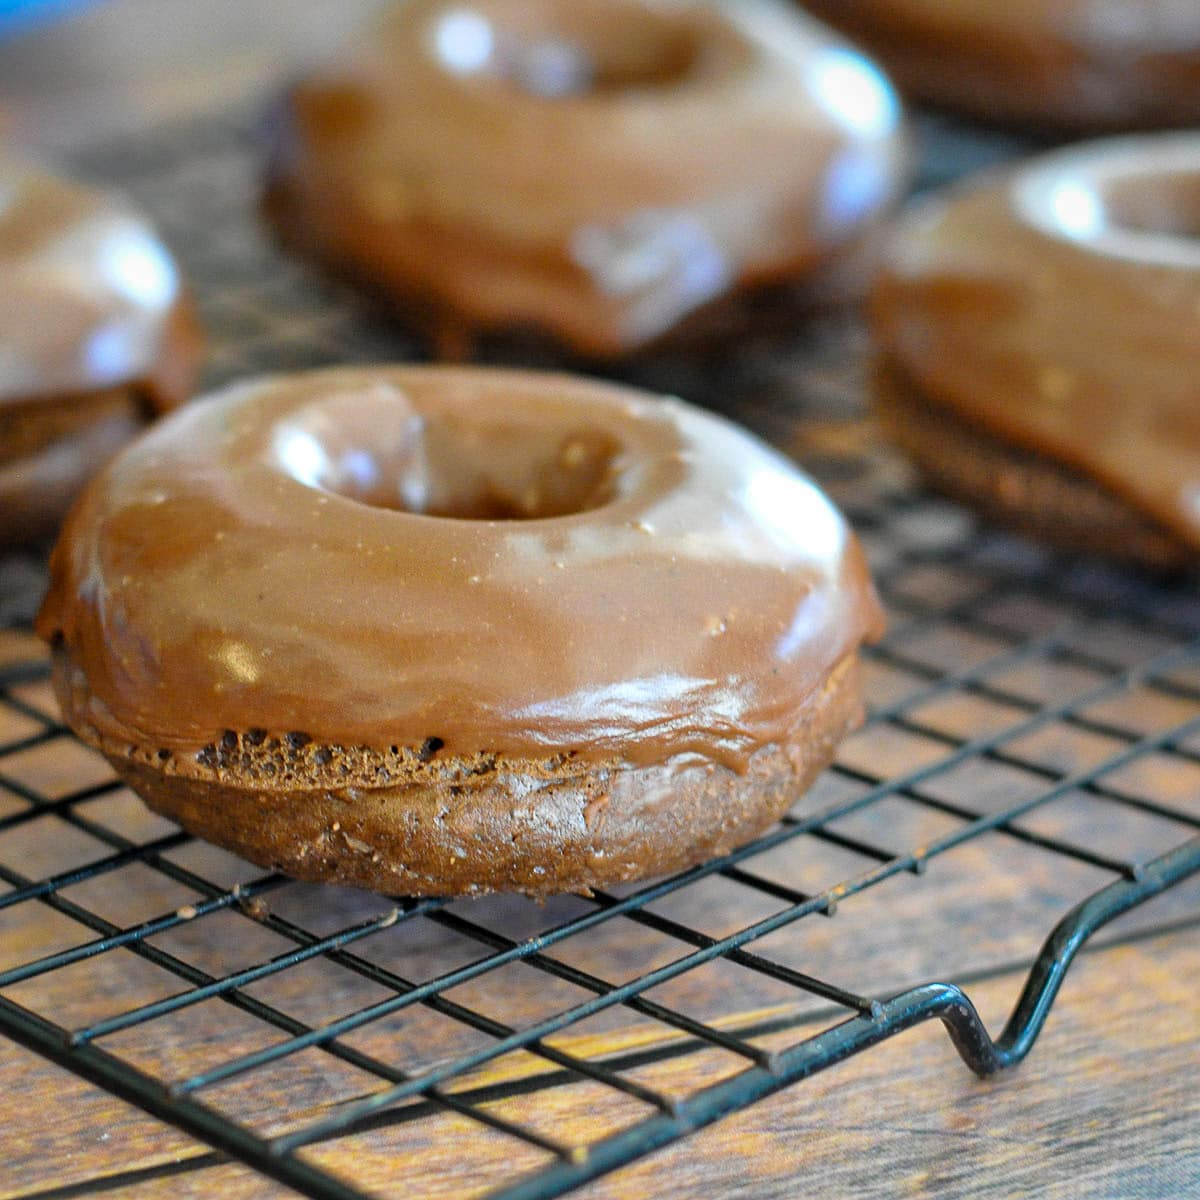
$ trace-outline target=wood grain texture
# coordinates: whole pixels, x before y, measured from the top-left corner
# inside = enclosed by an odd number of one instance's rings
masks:
[[[1187,1082],[1200,1062],[1196,932],[1099,952],[1071,983],[1034,1062],[1008,1081],[975,1085],[937,1026],[909,1035],[659,1156],[685,1195],[796,1195],[902,1187],[924,1196],[989,1178],[1000,1195],[1009,1180],[1091,1173],[1098,1188],[1129,1185],[1131,1161],[1171,1182],[1198,1154]],[[751,943],[754,953],[868,996],[883,997],[937,977],[997,976],[970,989],[991,1029],[999,1029],[1041,940],[1070,905],[1112,878],[1111,872],[995,831],[933,859],[923,877],[902,873],[842,903],[833,921],[814,915]],[[60,1189],[107,1177],[117,1195],[271,1196],[274,1186],[100,1092],[0,1041],[0,1197]],[[128,950],[107,951],[10,986],[4,995],[72,1031],[186,991],[185,971],[217,979],[288,952],[297,944],[263,919],[276,917],[321,935],[353,927],[389,911],[390,901],[361,892],[285,882],[255,907],[178,921],[149,943],[168,959],[158,965]],[[385,1128],[309,1148],[305,1157],[384,1195],[475,1195],[551,1161],[548,1153],[425,1101],[413,1101]],[[350,1031],[340,1043],[393,1071],[416,1072],[490,1046],[493,1036],[459,1018],[464,1011],[519,1029],[569,1008],[593,993],[526,963],[509,963],[445,992],[461,1015],[418,1004]],[[489,1113],[580,1149],[651,1114],[641,1102],[562,1072],[530,1050],[513,1051],[453,1080],[449,1090]],[[722,958],[660,983],[646,999],[763,1045],[787,1045],[833,1020],[826,1001]],[[694,1046],[663,1022],[617,1005],[546,1039],[549,1045],[680,1099],[747,1066],[734,1052]],[[263,1135],[299,1128],[382,1086],[377,1078],[314,1046],[202,1092],[202,1100]],[[796,811],[826,808],[863,792],[852,772],[891,776],[939,759],[949,737],[1012,725],[1020,705],[959,694],[914,707],[909,726],[871,726],[842,745],[838,761],[852,773],[827,773]],[[162,1081],[179,1080],[273,1045],[287,1032],[215,997],[102,1037],[103,1048]],[[1112,753],[1113,738],[1059,723],[1021,743],[1007,762],[975,759],[921,784],[918,793],[986,813],[1044,790],[1047,770],[1080,770]],[[1071,793],[1021,819],[1022,829],[1141,861],[1178,844],[1187,827],[1099,796]],[[263,977],[241,991],[300,1027],[322,1024],[390,997],[393,990],[323,957]],[[681,958],[693,945],[625,917],[572,937],[549,951],[552,961],[615,985]],[[120,928],[191,909],[203,896],[150,864],[131,863],[62,889],[62,897]],[[350,947],[362,962],[420,983],[477,960],[485,950],[477,939],[421,916],[380,929]],[[64,735],[5,754],[0,765],[0,817],[25,811],[20,788],[54,798],[112,778],[101,758]],[[719,938],[778,912],[787,901],[741,882],[713,875],[654,902],[648,912]],[[42,879],[105,859],[113,847],[53,812],[0,830],[0,862]],[[805,837],[745,860],[742,868],[767,883],[814,893],[854,880],[877,861],[863,849]],[[895,853],[959,829],[962,820],[913,797],[892,796],[831,824],[838,835]],[[0,970],[94,940],[96,932],[36,899],[0,910]],[[452,904],[449,913],[514,940],[535,936],[593,909],[581,898],[492,897]],[[73,809],[98,827],[140,844],[170,835],[174,828],[118,786]],[[211,846],[189,841],[164,857],[224,887],[254,879],[254,868]],[[1200,879],[1127,916],[1111,934],[1129,936],[1200,911]],[[1187,763],[1143,761],[1128,786],[1195,813],[1198,793],[1177,782]],[[17,685],[12,738],[27,737],[35,712],[55,717],[54,700],[42,682]],[[632,1167],[592,1187],[598,1197],[646,1194],[658,1168]],[[905,671],[875,663],[868,687],[877,705],[913,690]],[[1086,1108],[1102,1126],[1129,1128],[1134,1150],[1071,1123]],[[1123,729],[1144,712],[1136,696],[1104,706],[1104,722]],[[1015,697],[1049,684],[1035,674],[1005,683]],[[18,638],[8,647],[22,662],[41,652]],[[922,652],[969,654],[961,640],[949,651],[928,640]],[[1163,719],[1186,719],[1194,708],[1175,704]],[[931,602],[930,580],[912,587]]]
[[[1088,954],[1077,964],[1039,1046],[1021,1069],[985,1083],[967,1073],[937,1024],[916,1030],[583,1189],[581,1200],[626,1200],[660,1194],[665,1178],[676,1197],[947,1197],[1012,1196],[1135,1198],[1193,1195],[1200,1187],[1200,1094],[1194,1083],[1200,1058],[1200,946],[1195,929]],[[115,1175],[112,1193],[135,1198],[221,1197],[225,1200],[290,1194],[233,1163],[142,1180],[116,1174],[193,1158],[210,1162],[202,1148],[4,1043],[0,1043],[0,1072],[7,1083],[0,1105],[9,1151],[1,1195],[11,1197],[81,1179]],[[500,1135],[486,1135],[468,1158],[458,1151],[462,1118],[435,1116],[318,1147],[310,1157],[383,1195],[464,1196],[484,1192],[490,1175],[538,1165],[536,1152],[517,1151]],[[492,1112],[553,1130],[570,1142],[594,1136],[603,1123],[596,1085],[578,1084],[490,1103]],[[704,1051],[639,1069],[639,1079],[681,1094],[719,1079],[730,1070],[725,1056]],[[993,1022],[1013,1001],[1022,973],[1010,972],[969,989]],[[48,1125],[41,1099],[55,1089],[55,1121]],[[803,1027],[767,1039],[781,1045],[803,1036]],[[629,1040],[614,1032],[612,1047]]]

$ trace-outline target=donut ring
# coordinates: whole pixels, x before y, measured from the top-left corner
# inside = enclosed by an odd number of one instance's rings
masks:
[[[813,21],[753,0],[725,7],[618,0],[419,0],[392,10],[368,42],[293,89],[284,105],[264,208],[287,242],[371,285],[430,335],[443,357],[462,357],[477,332],[534,330],[594,359],[616,358],[652,342],[719,299],[803,277],[874,227],[903,184],[904,141],[896,96],[873,65]]]
[[[146,423],[150,413],[174,406],[187,398],[198,362],[200,337],[175,267],[145,219],[126,202],[10,162],[0,161],[0,430],[0,546],[28,541],[52,531],[83,483]]]
[[[1000,517],[1066,546],[1168,568],[1194,564],[1200,544],[1200,401],[1195,367],[1200,357],[1200,134],[1178,133],[1113,139],[1074,146],[915,205],[899,227],[873,297],[875,327],[882,358],[880,404],[892,434],[937,484]]]
[[[249,382],[181,410],[130,447],[88,490],[63,529],[37,630],[54,646],[55,685],[66,720],[155,808],[206,839],[295,875],[405,894],[571,891],[684,867],[754,837],[792,804],[861,715],[855,651],[881,620],[859,548],[830,502],[790,463],[736,427],[681,403],[571,377],[484,370],[409,367],[326,371]]]
[[[856,40],[881,61],[907,95],[986,120],[1010,124],[1097,132],[1184,125],[1200,121],[1200,6],[1169,0],[936,0],[805,0],[806,7]]]

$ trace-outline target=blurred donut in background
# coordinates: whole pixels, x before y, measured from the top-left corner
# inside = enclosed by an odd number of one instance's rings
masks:
[[[1059,545],[1157,569],[1194,568],[1200,556],[1200,380],[1200,133],[1173,132],[1105,139],[1070,146],[918,201],[902,218],[879,275],[872,304],[879,361],[876,404],[886,430],[937,487],[1002,522]]]
[[[1192,0],[805,0],[804,7],[856,40],[889,70],[902,91],[911,97],[991,122],[1068,131],[1108,131],[1185,125],[1200,120],[1200,5]]]
[[[0,163],[0,546],[24,543],[52,532],[82,484],[157,413],[187,400],[199,365],[201,336],[175,264],[146,218],[123,198],[94,191],[8,159]]]
[[[810,277],[869,236],[903,187],[907,157],[900,106],[890,84],[870,61],[819,24],[787,7],[753,0],[730,5],[622,0],[421,0],[389,9],[377,27],[344,54],[294,86],[281,105],[264,209],[286,243],[373,288],[428,338],[442,357],[464,357],[479,333],[532,331],[588,359],[617,359],[694,324],[709,330],[759,291]]]

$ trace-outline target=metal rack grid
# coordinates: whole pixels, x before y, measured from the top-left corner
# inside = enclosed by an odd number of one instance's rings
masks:
[[[391,901],[261,874],[147,814],[56,719],[41,651],[22,633],[0,634],[0,946],[0,1032],[229,1156],[312,1197],[358,1197],[379,1180],[330,1174],[319,1153],[332,1139],[408,1153],[402,1190],[415,1194],[411,1154],[448,1138],[473,1185],[510,1199],[555,1196],[931,1018],[941,1019],[967,1065],[983,1075],[1022,1059],[1039,1033],[1069,964],[1092,932],[1200,870],[1200,599],[1193,586],[1156,586],[1090,561],[1066,560],[976,526],[959,510],[919,492],[860,417],[863,334],[852,317],[825,317],[789,337],[749,343],[719,363],[647,359],[629,377],[726,409],[800,458],[839,501],[863,536],[892,619],[888,637],[868,653],[872,715],[820,782],[776,829],[734,853],[666,880],[537,905],[517,899]],[[215,344],[208,384],[255,370],[411,357],[418,349],[353,296],[278,255],[251,219],[257,161],[252,128],[233,117],[90,154],[81,171],[128,187],[156,216],[187,266]],[[993,1041],[963,987],[1015,961],[1033,965],[1010,1019]],[[1021,144],[929,124],[930,176],[1008,154]],[[7,610],[19,629],[41,575],[35,558],[0,566]],[[212,1153],[168,1164],[89,1181],[89,1194],[213,1164]],[[983,875],[1012,879],[1003,909],[971,907]],[[563,1140],[562,1095],[589,1111],[583,1140]],[[1200,920],[1190,888],[1165,915],[1183,924]],[[665,1063],[714,1062],[675,1087]]]

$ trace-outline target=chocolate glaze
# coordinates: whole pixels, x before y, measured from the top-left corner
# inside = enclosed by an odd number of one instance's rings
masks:
[[[804,0],[804,6],[846,33],[879,58],[907,94],[989,120],[1096,131],[1184,125],[1200,120],[1200,6],[1177,0]]]
[[[898,105],[888,83],[864,57],[806,17],[754,1],[718,8],[708,3],[673,7],[642,0],[420,0],[391,9],[369,38],[295,87],[282,107],[265,209],[289,240],[381,288],[453,353],[476,330],[530,327],[549,332],[583,355],[615,356],[653,341],[689,314],[736,289],[795,277],[826,261],[836,249],[862,238],[899,192],[906,158]]]
[[[897,232],[875,294],[875,329],[884,354],[903,378],[929,401],[945,406],[1009,442],[1050,457],[1100,482],[1193,547],[1200,547],[1200,375],[1200,135],[1179,133],[1089,143],[1048,154],[1017,169],[979,180],[913,206]]]
[[[300,747],[309,741],[381,748],[427,744],[457,757],[486,751],[535,759],[563,752],[591,761],[652,763],[692,754],[742,770],[757,748],[783,741],[836,665],[881,628],[881,613],[858,545],[831,503],[792,464],[735,426],[684,404],[571,377],[488,370],[407,367],[326,371],[252,381],[185,408],[149,432],[98,477],[72,512],[52,559],[52,585],[36,626],[75,673],[61,691],[70,722],[110,750],[160,746],[184,772],[211,778],[201,756],[245,730],[292,731]]]
[[[81,397],[136,383],[156,407],[166,409],[186,399],[199,342],[175,264],[144,217],[123,199],[88,189],[10,161],[0,160],[0,401],[0,406],[19,406],[44,398]]]

